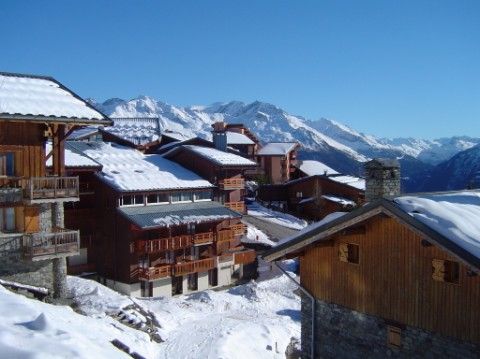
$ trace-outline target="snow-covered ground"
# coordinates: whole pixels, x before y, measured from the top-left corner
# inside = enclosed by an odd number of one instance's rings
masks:
[[[128,346],[130,350],[148,358],[284,358],[286,348],[292,337],[300,338],[300,299],[293,291],[297,288],[286,276],[276,274],[274,277],[219,291],[207,291],[170,298],[134,298],[122,295],[109,289],[94,281],[73,277],[68,278],[69,286],[80,314],[65,306],[54,306],[13,293],[0,286],[0,358],[115,358],[130,357],[109,343],[116,339]],[[145,312],[154,317],[160,326],[157,330],[164,342],[158,343],[150,340],[149,334],[125,325],[112,317],[119,312],[125,312],[133,322],[145,322]],[[265,273],[264,278],[272,277],[273,273]]]
[[[242,243],[262,244],[273,247],[277,244],[277,243],[271,240],[270,240],[269,236],[259,229],[252,225],[248,224],[247,225],[247,232],[241,239]]]
[[[304,220],[296,217],[292,215],[272,210],[267,208],[263,206],[257,202],[253,202],[247,206],[248,211],[248,215],[259,218],[263,220],[271,222],[286,227],[294,229],[301,230],[309,224]]]

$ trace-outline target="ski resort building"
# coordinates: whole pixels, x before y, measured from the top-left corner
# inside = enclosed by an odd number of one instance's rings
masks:
[[[64,150],[65,139],[76,126],[93,125],[109,125],[110,120],[56,80],[49,77],[4,73],[0,73],[0,266],[0,277],[4,280],[24,284],[44,287],[54,292],[55,297],[64,297],[66,293],[66,258],[79,254],[80,234],[75,228],[67,229],[64,224],[64,203],[77,202],[79,198],[79,178],[65,176]],[[49,139],[53,144],[46,153],[46,144]],[[47,159],[52,164],[49,172],[46,168]]]
[[[480,198],[479,190],[407,195],[400,195],[400,174],[397,160],[374,160],[366,164],[366,205],[349,213],[336,213],[308,227],[265,254],[264,258],[268,261],[299,257],[301,286],[303,290],[301,315],[302,325],[302,358],[333,357],[351,357],[352,353],[359,357],[383,358],[387,356],[410,357],[451,357],[476,358],[480,350]]]
[[[258,151],[257,155],[259,159],[260,167],[264,170],[266,182],[272,184],[278,184],[286,182],[290,180],[293,172],[295,171],[295,165],[297,158],[297,152],[300,146],[297,142],[272,142],[265,145]]]
[[[77,273],[84,269],[94,269],[104,283],[121,292],[135,296],[168,296],[232,284],[244,276],[246,266],[256,260],[255,251],[245,249],[239,241],[245,230],[240,213],[212,200],[214,187],[211,183],[185,168],[159,155],[146,155],[134,149],[111,143],[70,141],[67,145],[69,151],[95,162],[102,167],[91,178],[93,167],[89,168],[90,174],[84,176],[86,190],[78,207],[72,206],[66,214],[66,221],[73,221],[92,237],[86,237],[79,255],[70,259],[70,272]],[[81,166],[72,161],[69,170],[78,172]]]
[[[268,205],[272,204],[299,217],[309,220],[317,221],[334,212],[347,212],[364,203],[365,193],[365,180],[361,178],[353,176],[343,175],[320,162],[319,161],[299,161],[295,174],[297,178],[282,184],[272,185],[261,185],[257,191],[259,199]]]
[[[164,157],[176,162],[187,168],[216,185],[213,196],[215,200],[223,204],[233,210],[244,213],[246,209],[244,204],[245,190],[245,182],[244,175],[245,171],[256,168],[257,164],[250,160],[241,156],[215,148],[190,145],[183,145],[175,148],[163,155]]]

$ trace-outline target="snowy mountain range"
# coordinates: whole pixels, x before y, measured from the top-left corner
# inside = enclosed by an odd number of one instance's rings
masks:
[[[116,98],[100,103],[90,100],[93,105],[106,114],[112,117],[159,117],[161,130],[175,131],[190,137],[198,136],[209,139],[212,123],[223,120],[229,123],[242,123],[251,129],[262,142],[277,141],[299,141],[303,147],[299,158],[319,160],[341,172],[357,175],[362,174],[362,163],[373,157],[394,157],[399,159],[402,166],[403,187],[405,191],[428,190],[430,174],[436,166],[450,159],[458,153],[472,148],[480,143],[480,138],[473,138],[465,136],[427,140],[411,138],[386,139],[364,134],[338,122],[327,119],[310,120],[300,116],[290,114],[278,107],[268,103],[257,101],[248,104],[237,101],[225,103],[217,103],[207,106],[196,106],[182,107],[170,105],[146,96],[141,96],[128,101]]]

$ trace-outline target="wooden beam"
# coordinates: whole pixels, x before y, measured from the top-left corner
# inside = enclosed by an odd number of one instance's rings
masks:
[[[52,148],[53,156],[52,160],[53,166],[53,174],[57,176],[65,176],[65,158],[64,154],[65,134],[65,125],[62,124],[58,125],[53,125],[52,138]]]

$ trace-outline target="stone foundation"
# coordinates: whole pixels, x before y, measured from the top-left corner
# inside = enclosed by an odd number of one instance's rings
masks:
[[[383,358],[387,357],[410,358],[436,358],[440,357],[459,358],[478,358],[480,354],[480,344],[473,344],[405,325],[391,323],[381,318],[356,312],[340,306],[315,300],[315,358]],[[311,350],[310,346],[312,337],[311,314],[311,300],[303,295],[302,302],[302,358],[311,358]],[[387,340],[389,324],[401,328],[400,348],[388,345]]]
[[[53,290],[52,260],[36,261],[35,262],[31,261],[22,260],[20,255],[5,255],[0,258],[0,278],[9,281],[17,282],[23,284],[47,288],[52,294]]]

